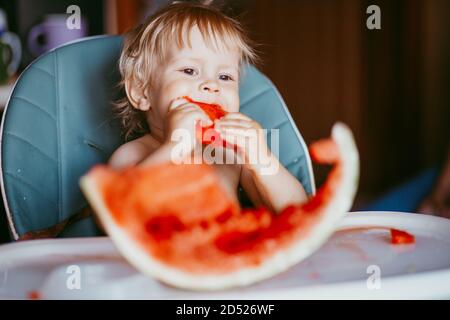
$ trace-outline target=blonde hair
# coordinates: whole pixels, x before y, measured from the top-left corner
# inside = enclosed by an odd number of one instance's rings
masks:
[[[258,59],[252,42],[239,22],[225,15],[217,9],[205,4],[181,2],[176,2],[162,9],[126,33],[123,47],[119,62],[119,68],[122,79],[119,85],[126,92],[126,82],[143,90],[152,86],[152,76],[156,66],[164,62],[169,45],[175,42],[180,49],[186,44],[190,47],[189,30],[195,26],[200,30],[206,44],[218,50],[235,46],[241,51],[240,67],[246,63],[256,63]],[[115,111],[120,119],[124,132],[125,140],[142,135],[149,131],[144,111],[134,108],[126,95],[115,104]]]

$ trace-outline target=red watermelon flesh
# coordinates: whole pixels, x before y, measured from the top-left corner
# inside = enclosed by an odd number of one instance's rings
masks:
[[[300,205],[291,204],[279,213],[273,213],[265,208],[243,209],[225,192],[213,167],[205,164],[187,164],[177,165],[169,163],[148,167],[135,167],[116,171],[104,165],[94,167],[81,181],[82,188],[110,236],[126,258],[140,270],[165,282],[180,287],[194,289],[217,289],[248,284],[271,276],[286,269],[312,253],[331,235],[335,224],[350,208],[356,189],[358,177],[358,158],[352,135],[345,126],[338,124],[333,130],[334,134],[332,138],[319,141],[311,145],[310,152],[315,162],[334,165],[326,182],[308,202]]]
[[[212,144],[217,147],[220,146],[227,147],[227,143],[221,138],[219,133],[214,129],[214,125],[202,127],[198,122],[196,128],[197,132],[196,134],[198,139],[205,145]],[[191,103],[198,105],[208,116],[212,121],[219,119],[226,115],[227,113],[220,105],[216,104],[209,104],[203,102],[195,101],[189,97],[185,96],[184,99]]]

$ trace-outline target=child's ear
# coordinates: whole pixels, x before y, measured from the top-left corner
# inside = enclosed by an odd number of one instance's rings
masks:
[[[125,82],[125,89],[129,100],[133,106],[133,107],[142,111],[147,111],[150,109],[151,105],[147,90],[143,90],[141,87],[134,84],[130,81]]]

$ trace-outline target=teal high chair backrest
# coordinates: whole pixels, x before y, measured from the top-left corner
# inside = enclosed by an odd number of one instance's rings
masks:
[[[112,113],[111,102],[116,98],[119,76],[117,64],[122,44],[122,37],[100,36],[71,43],[55,49],[37,59],[24,71],[17,82],[4,112],[1,130],[1,189],[11,234],[14,240],[26,238],[31,233],[38,235],[40,231],[63,225],[86,207],[87,203],[79,188],[79,178],[97,163],[105,163],[116,148],[122,143],[118,122]],[[304,142],[277,90],[267,78],[253,67],[248,67],[240,87],[241,111],[258,121],[265,129],[278,128],[280,140],[279,155],[281,163],[301,181],[309,195],[315,192],[314,180],[309,156]],[[65,236],[94,236],[97,232],[91,216],[79,220],[59,235]]]

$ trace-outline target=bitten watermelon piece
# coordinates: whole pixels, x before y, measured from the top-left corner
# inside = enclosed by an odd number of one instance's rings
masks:
[[[214,125],[207,126],[203,127],[198,122],[196,125],[196,138],[200,141],[205,145],[211,144],[216,147],[230,147],[234,148],[234,146],[229,144],[221,138],[220,134],[214,129]],[[189,97],[185,96],[184,99],[199,106],[208,116],[212,121],[219,119],[226,115],[227,113],[220,105],[214,104],[209,104],[197,101],[195,101]]]
[[[214,169],[207,164],[185,164],[177,165],[169,163],[148,167],[136,167],[118,170],[102,165],[95,166],[81,180],[81,188],[98,216],[108,234],[125,258],[140,271],[173,286],[197,290],[213,290],[246,285],[268,278],[287,269],[310,255],[326,241],[335,229],[337,223],[351,207],[356,192],[359,175],[359,158],[351,132],[345,125],[338,123],[332,128],[332,137],[313,144],[309,148],[315,162],[333,165],[326,182],[309,201],[301,205],[292,204],[279,213],[274,213],[263,207],[243,210],[224,190]]]

